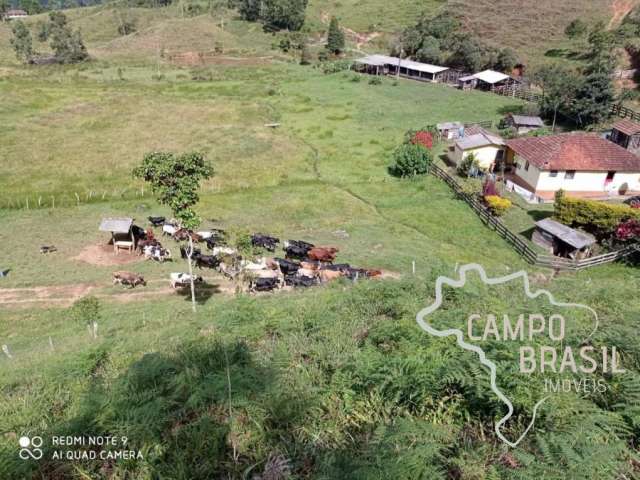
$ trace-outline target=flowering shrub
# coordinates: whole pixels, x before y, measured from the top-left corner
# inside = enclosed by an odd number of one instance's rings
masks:
[[[496,188],[495,183],[494,181],[488,179],[484,182],[483,186],[483,190],[482,191],[483,197],[493,196],[500,197],[500,196]]]
[[[431,149],[433,146],[433,136],[430,132],[421,130],[416,133],[411,141],[411,143],[420,145],[426,148]]]
[[[615,233],[616,238],[621,241],[640,240],[640,221],[633,219],[631,219],[620,223],[617,227]]]
[[[495,216],[501,216],[512,206],[512,202],[506,198],[502,198],[496,195],[489,195],[484,198],[485,202],[486,202],[488,207]]]
[[[430,151],[420,145],[408,143],[403,143],[393,151],[393,163],[389,166],[389,171],[392,175],[400,177],[412,177],[418,175],[427,173],[432,160],[432,156]]]

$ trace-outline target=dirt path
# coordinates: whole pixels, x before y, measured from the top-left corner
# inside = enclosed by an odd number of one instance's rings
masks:
[[[617,27],[621,24],[624,19],[633,9],[640,2],[637,0],[613,0],[612,4],[613,16],[610,21],[608,25],[608,29],[612,29]]]

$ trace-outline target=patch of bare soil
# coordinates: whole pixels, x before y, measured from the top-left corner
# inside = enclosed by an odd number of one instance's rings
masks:
[[[20,288],[0,289],[0,305],[18,307],[30,307],[35,305],[68,307],[77,300],[89,294],[96,286],[91,284],[75,284],[73,285],[51,286],[44,286],[28,288]]]
[[[98,244],[96,245],[90,245],[86,247],[76,256],[71,259],[99,266],[112,266],[123,265],[140,262],[145,258],[135,253],[131,254],[121,251],[118,255],[115,254],[111,245]]]
[[[633,9],[639,2],[636,0],[613,0],[612,4],[613,16],[610,21],[608,27],[610,30],[620,25],[624,19]]]
[[[199,52],[189,51],[169,55],[169,61],[177,65],[184,66],[199,66],[212,65],[235,66],[251,66],[262,65],[270,62],[274,58],[269,56],[263,57],[234,57],[221,55],[215,52]]]

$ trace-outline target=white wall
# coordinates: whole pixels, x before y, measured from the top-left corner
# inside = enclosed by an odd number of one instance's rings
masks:
[[[479,167],[483,169],[490,169],[491,164],[495,162],[498,152],[504,148],[502,147],[493,145],[465,150],[461,150],[458,145],[455,146],[454,161],[459,166],[462,160],[472,153],[475,155],[479,163]]]
[[[608,172],[581,171],[576,171],[573,179],[569,179],[565,178],[566,171],[558,171],[556,176],[552,177],[550,171],[541,171],[531,164],[528,171],[523,170],[526,162],[527,161],[516,155],[515,160],[518,165],[515,173],[538,191],[547,192],[554,192],[560,189],[570,192],[601,192],[605,193],[608,191],[617,193],[621,186],[626,182],[629,191],[640,191],[640,172],[636,173],[626,173],[624,172],[616,173],[611,183],[605,187],[605,180]]]

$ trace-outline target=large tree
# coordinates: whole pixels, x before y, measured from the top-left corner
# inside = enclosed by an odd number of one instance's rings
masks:
[[[77,63],[88,59],[88,53],[84,44],[79,30],[72,31],[68,23],[66,15],[62,12],[58,11],[54,11],[49,13],[49,21],[41,25],[38,37],[40,41],[45,41],[50,40],[50,46],[54,53],[56,60],[61,63]]]
[[[345,37],[343,32],[340,28],[337,18],[335,16],[331,17],[331,18],[328,30],[327,39],[326,50],[335,55],[339,54],[343,52],[345,47]]]
[[[300,30],[303,25],[305,20],[306,8],[308,0],[262,0],[261,7],[260,16],[265,25],[265,28],[269,30],[287,30],[296,31]]]
[[[178,155],[165,152],[154,152],[146,155],[143,160],[142,164],[134,169],[133,173],[135,177],[143,179],[151,185],[153,191],[157,196],[158,202],[169,207],[182,228],[193,231],[202,221],[193,208],[199,202],[199,190],[201,181],[208,179],[213,175],[213,168],[203,155],[195,152]],[[189,248],[187,252],[187,260],[191,282],[191,293],[193,309],[196,310],[195,290],[192,265],[193,239],[189,234]]]
[[[13,37],[10,41],[14,49],[17,58],[24,62],[29,62],[34,54],[31,33],[23,22],[18,20],[12,26]]]
[[[534,75],[535,82],[542,87],[543,93],[540,99],[539,104],[540,110],[542,114],[552,117],[552,131],[555,130],[557,115],[560,110],[569,111],[572,107],[572,102],[575,95],[577,86],[580,81],[575,71],[564,65],[560,64],[548,64],[539,69]]]

